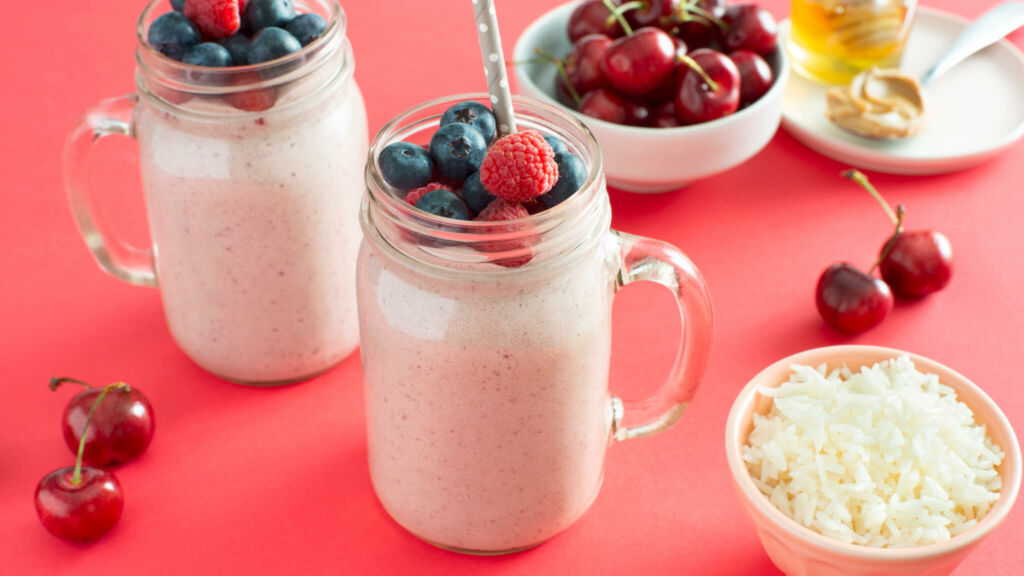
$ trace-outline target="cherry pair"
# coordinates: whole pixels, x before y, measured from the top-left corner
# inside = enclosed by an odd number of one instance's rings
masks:
[[[77,455],[75,465],[58,469],[46,475],[38,484],[35,495],[36,510],[44,527],[58,538],[75,541],[87,541],[97,539],[111,529],[120,518],[123,506],[123,497],[119,482],[114,474],[99,467],[123,463],[136,457],[146,450],[152,438],[155,423],[151,404],[140,391],[120,382],[98,389],[78,380],[67,378],[52,378],[49,387],[55,391],[61,384],[69,382],[85,386],[86,390],[76,395],[69,403],[63,415],[63,434],[68,447]]]
[[[819,278],[816,291],[816,304],[820,315],[829,325],[849,333],[860,333],[876,326],[888,315],[894,304],[893,293],[906,298],[919,298],[943,288],[949,283],[952,271],[952,249],[949,241],[942,233],[932,230],[903,231],[902,224],[904,209],[900,205],[895,213],[864,175],[857,170],[848,170],[842,175],[864,187],[881,205],[895,225],[895,231],[882,246],[878,259],[867,274],[846,262],[836,263],[825,270]],[[882,279],[871,275],[875,268],[879,269]]]

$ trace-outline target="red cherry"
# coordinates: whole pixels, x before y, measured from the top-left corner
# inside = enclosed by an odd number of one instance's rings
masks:
[[[652,116],[651,125],[658,128],[673,128],[681,126],[676,116],[674,102],[670,100],[665,102],[655,109]]]
[[[651,107],[646,102],[635,100],[627,100],[624,107],[625,113],[625,120],[627,124],[634,126],[648,126],[652,118],[652,114]]]
[[[721,19],[725,13],[725,7],[720,0],[699,0],[695,3],[689,1],[683,4],[679,5],[673,18],[674,24],[671,30],[674,35],[685,41],[691,50],[702,48],[718,48],[724,23]]]
[[[840,330],[850,333],[859,333],[875,327],[887,316],[894,304],[892,292],[885,282],[858,269],[847,263],[836,263],[825,270],[819,278],[816,289],[816,305],[819,313],[826,323]]]
[[[625,11],[624,15],[628,23],[634,28],[640,28],[650,26],[665,28],[672,25],[672,17],[679,7],[680,0],[644,0],[641,4]]]
[[[940,232],[930,230],[919,230],[897,233],[891,240],[891,245],[887,253],[883,246],[883,256],[879,264],[881,275],[897,295],[912,298],[921,297],[944,288],[949,282],[952,272],[952,251],[950,241]]]
[[[105,389],[89,388],[79,393],[68,403],[63,416],[63,433],[66,443],[73,453],[77,451],[82,439],[81,435],[93,406],[96,407],[87,430],[83,459],[87,463],[94,466],[105,466],[127,462],[145,452],[151,442],[155,426],[153,409],[147,398],[136,388],[123,385],[110,390],[103,402],[97,405],[96,402]],[[89,386],[83,382],[66,378],[53,378],[49,384],[52,390],[66,381]]]
[[[931,230],[905,232],[902,227],[904,209],[900,205],[895,213],[864,174],[856,170],[842,172],[843,176],[858,183],[875,198],[886,212],[895,226],[895,232],[885,243],[880,252],[878,266],[883,277],[891,286],[894,292],[903,297],[918,298],[939,290],[947,286],[952,274],[952,250],[949,240],[939,232]]]
[[[626,100],[614,92],[606,88],[600,88],[584,95],[580,102],[579,111],[584,114],[604,121],[621,124],[626,124]]]
[[[738,50],[749,50],[766,57],[773,53],[777,46],[777,25],[771,13],[755,4],[740,4],[727,7],[723,20],[728,24],[728,31],[724,38],[724,46],[727,52],[732,52]]]
[[[581,95],[592,90],[605,86],[605,80],[601,69],[605,54],[612,42],[609,37],[599,34],[590,34],[579,39],[564,59],[565,70],[569,80],[578,95]],[[565,80],[560,77],[558,83],[563,84]]]
[[[123,391],[129,387],[121,382],[106,386],[100,390],[87,414],[80,437],[75,466],[62,468],[48,474],[38,484],[35,494],[35,504],[38,516],[44,527],[57,537],[77,541],[94,540],[109,531],[119,520],[123,507],[123,496],[117,479],[112,473],[99,469],[82,465],[89,426],[103,400],[112,390]],[[61,379],[53,379],[50,385],[55,387],[61,383]]]
[[[609,84],[618,91],[627,95],[644,95],[659,86],[674,71],[676,47],[671,37],[665,31],[651,27],[647,27],[635,31],[632,35],[615,40],[605,53],[602,69],[603,75]]]
[[[739,50],[729,54],[729,58],[735,63],[740,75],[740,105],[745,106],[758,100],[771,88],[774,78],[770,65],[760,56],[753,52],[745,50]]]
[[[59,538],[74,541],[86,541],[95,540],[109,531],[119,520],[123,507],[123,494],[116,478],[112,473],[96,468],[82,466],[78,483],[73,480],[75,468],[69,466],[50,472],[38,484],[35,494],[35,506],[41,522],[48,531]]]
[[[740,76],[736,65],[722,53],[707,49],[699,49],[684,57],[684,61],[688,66],[678,74],[674,103],[677,119],[684,125],[709,121],[729,115],[739,108],[739,94]]]
[[[623,36],[626,32],[608,9],[603,0],[587,0],[575,8],[568,21],[567,30],[570,41],[574,43],[584,36],[595,33],[602,34],[614,39]],[[618,6],[620,0],[612,0],[612,4]]]

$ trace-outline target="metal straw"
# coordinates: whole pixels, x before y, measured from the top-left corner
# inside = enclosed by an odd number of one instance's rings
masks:
[[[488,92],[490,96],[491,107],[496,119],[498,138],[516,132],[516,127],[508,79],[493,0],[472,0],[473,4],[485,74],[488,81]]]

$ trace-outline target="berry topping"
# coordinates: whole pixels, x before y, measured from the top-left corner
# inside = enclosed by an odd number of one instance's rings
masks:
[[[218,43],[207,42],[198,45],[187,52],[183,60],[185,63],[196,66],[213,67],[225,67],[233,65],[233,59],[228,49]]]
[[[261,30],[253,37],[249,55],[249,64],[256,64],[276,59],[301,50],[301,45],[297,39],[285,30],[275,27],[268,27]]]
[[[416,208],[435,215],[447,218],[462,220],[469,220],[469,212],[467,207],[463,201],[451,191],[444,187],[439,187],[424,194],[415,204]]]
[[[548,134],[544,134],[544,139],[551,147],[555,154],[562,152],[568,153],[569,151],[568,146],[559,138],[555,136]]]
[[[171,5],[173,10],[179,12],[184,12],[184,8],[187,0],[170,0]]]
[[[454,105],[445,111],[440,122],[440,127],[453,123],[460,123],[467,124],[477,129],[487,142],[493,141],[496,131],[496,125],[495,118],[491,110],[479,102],[471,101],[465,101]]]
[[[552,148],[536,130],[524,130],[499,139],[487,153],[480,167],[480,179],[486,189],[496,197],[513,202],[522,202],[538,196],[550,190],[558,180],[558,169]]]
[[[236,34],[220,40],[220,45],[227,49],[231,57],[234,66],[243,66],[249,63],[249,54],[251,47],[251,40],[242,34]]]
[[[576,156],[567,152],[557,152],[554,157],[558,170],[558,180],[552,189],[538,198],[548,209],[566,200],[580,189],[586,182],[588,175],[586,165]]]
[[[297,16],[286,25],[285,29],[295,37],[299,41],[302,46],[306,46],[314,40],[322,35],[327,28],[327,24],[323,17],[317,14],[312,13],[308,13]]]
[[[269,27],[284,27],[296,16],[292,0],[248,0],[242,13],[245,26],[251,32],[255,33]]]
[[[239,0],[187,0],[185,4],[184,13],[199,29],[205,38],[213,40],[219,40],[235,33],[240,29],[241,25]]]
[[[504,221],[525,218],[530,215],[527,209],[522,205],[518,203],[508,202],[501,199],[496,199],[483,209],[475,220],[482,221]]]
[[[429,192],[436,190],[446,190],[450,192],[453,192],[451,188],[441,183],[430,183],[424,186],[410,190],[404,199],[408,203],[414,207],[420,199]]]
[[[434,168],[433,163],[428,152],[421,147],[407,142],[397,142],[387,146],[381,151],[378,161],[381,175],[387,183],[394,187],[404,191],[423,186],[429,182]]]
[[[189,19],[179,12],[168,12],[157,18],[151,25],[148,31],[147,39],[154,48],[169,58],[180,61],[189,50],[200,43],[201,37],[199,30]]]
[[[463,180],[472,173],[479,169],[487,151],[487,142],[478,130],[467,124],[455,122],[440,127],[431,138],[430,145],[430,154],[442,176],[459,180]]]
[[[479,172],[475,172],[467,177],[461,189],[461,194],[463,199],[474,214],[478,214],[484,210],[489,204],[495,200],[494,196],[488,193],[481,182]]]

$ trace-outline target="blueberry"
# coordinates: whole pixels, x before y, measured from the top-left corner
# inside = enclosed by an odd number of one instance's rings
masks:
[[[475,127],[484,137],[486,142],[490,142],[494,138],[496,131],[495,117],[489,108],[475,101],[465,101],[454,105],[446,110],[442,116],[440,123],[441,127],[453,123],[462,123]]]
[[[301,50],[301,45],[296,38],[283,29],[275,27],[269,27],[263,29],[253,37],[248,60],[249,64],[256,64],[276,59]]]
[[[249,63],[249,54],[251,47],[251,40],[242,34],[236,34],[220,40],[220,45],[227,49],[235,66],[243,66]]]
[[[179,12],[168,12],[157,18],[150,26],[147,37],[150,44],[157,50],[170,58],[180,61],[189,50],[200,43],[201,37],[199,30],[189,19]]]
[[[284,27],[296,16],[292,0],[248,0],[243,10],[242,20],[245,27],[252,33],[258,32],[269,27]]]
[[[486,153],[487,142],[479,131],[467,124],[455,122],[441,127],[435,132],[430,141],[430,154],[441,174],[447,178],[458,180],[463,180],[472,173],[478,170]]]
[[[435,215],[460,220],[469,220],[469,215],[468,208],[462,200],[452,192],[444,189],[437,189],[426,193],[415,204],[416,208]]]
[[[554,136],[546,133],[543,137],[548,143],[556,154],[561,153],[569,153],[569,150],[565,142],[558,138]]]
[[[170,0],[173,10],[183,13],[186,1],[187,0]]]
[[[233,65],[232,57],[227,49],[219,44],[210,42],[206,42],[198,45],[189,50],[184,56],[183,61],[188,64],[196,66],[215,67],[224,67]]]
[[[480,173],[477,171],[467,177],[464,183],[461,191],[463,199],[467,205],[474,214],[478,214],[496,198],[486,191],[480,180]]]
[[[302,46],[306,46],[314,40],[322,35],[326,29],[327,25],[326,21],[319,14],[308,13],[297,16],[286,25],[285,29],[299,40]]]
[[[378,163],[381,174],[387,183],[401,190],[406,191],[426,185],[430,180],[433,170],[433,163],[428,152],[420,146],[405,142],[397,142],[389,145],[382,150],[379,156]]]
[[[558,167],[559,178],[550,191],[540,196],[540,200],[546,207],[550,208],[566,200],[581,188],[585,183],[588,177],[587,167],[577,156],[566,152],[560,152],[555,154],[554,158]]]

